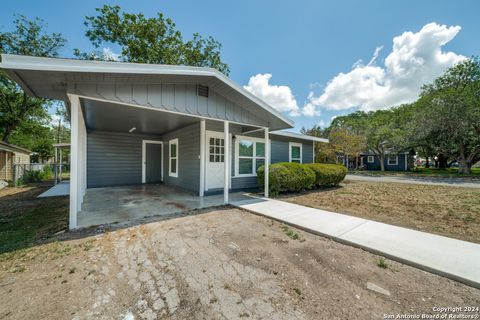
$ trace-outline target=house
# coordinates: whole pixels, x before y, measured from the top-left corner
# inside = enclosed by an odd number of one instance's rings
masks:
[[[29,94],[33,96],[65,101],[70,113],[71,121],[70,223],[70,228],[77,228],[77,214],[81,209],[86,191],[91,188],[135,185],[149,183],[161,183],[193,192],[199,197],[221,192],[225,203],[229,203],[229,192],[237,190],[257,187],[256,169],[264,163],[268,172],[268,164],[283,161],[306,163],[315,161],[313,151],[316,143],[329,142],[324,139],[282,131],[293,127],[293,122],[216,70],[198,67],[90,61],[53,58],[44,58],[3,54],[0,67]],[[264,182],[268,186],[268,173]],[[268,197],[268,187],[264,195]]]
[[[414,160],[413,155],[409,152],[388,152],[385,156],[384,163],[384,167],[386,171],[407,171],[414,167]],[[379,156],[373,152],[366,152],[360,154],[360,166],[363,167],[367,170],[376,171],[381,170],[381,165]]]
[[[8,181],[12,181],[16,178],[15,175],[15,165],[26,165],[30,163],[30,157],[31,151],[24,148],[3,142],[0,142],[0,180]],[[23,172],[23,170],[18,170],[19,173]]]

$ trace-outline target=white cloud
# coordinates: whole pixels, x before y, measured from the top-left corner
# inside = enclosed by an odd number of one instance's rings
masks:
[[[260,74],[250,77],[248,84],[244,88],[248,91],[264,101],[277,110],[281,112],[288,112],[292,116],[297,116],[301,114],[295,98],[289,86],[271,85],[269,82],[273,75],[267,73],[265,74]]]
[[[106,47],[102,49],[103,59],[107,60],[108,61],[119,61],[120,57],[120,54],[114,53],[112,49],[107,47]]]
[[[394,38],[392,50],[385,60],[383,66],[377,65],[378,58],[383,46],[377,47],[373,56],[366,66],[361,60],[355,63],[350,72],[346,73],[340,73],[329,81],[322,94],[316,97],[310,94],[308,103],[309,109],[321,107],[336,110],[341,110],[358,107],[364,111],[382,109],[416,100],[423,84],[430,83],[447,69],[466,58],[453,52],[442,52],[442,47],[453,39],[462,28],[458,26],[447,26],[434,23],[429,23],[416,33],[410,32],[405,32],[401,35]]]

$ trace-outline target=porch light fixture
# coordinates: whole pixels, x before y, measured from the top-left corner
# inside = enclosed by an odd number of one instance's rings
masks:
[[[136,127],[132,127],[129,131],[129,133],[131,133],[136,130]]]

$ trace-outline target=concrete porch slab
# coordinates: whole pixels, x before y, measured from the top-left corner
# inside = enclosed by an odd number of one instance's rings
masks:
[[[77,224],[78,228],[111,223],[127,221],[152,216],[166,216],[191,210],[223,205],[224,201],[223,194],[210,196],[200,197],[196,194],[161,184],[148,184],[142,185],[87,189],[82,206],[82,210],[77,214]],[[248,198],[242,193],[231,193],[230,197],[234,202]]]

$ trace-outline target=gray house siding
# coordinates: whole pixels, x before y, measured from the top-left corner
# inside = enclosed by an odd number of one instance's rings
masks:
[[[99,131],[87,132],[87,188],[139,184],[142,182],[142,140],[157,140],[162,141],[162,137],[153,135],[144,135],[124,133]]]
[[[213,88],[210,88],[208,97],[199,96],[197,93],[197,86],[194,84],[170,84],[166,83],[154,84],[140,84],[106,83],[98,84],[77,82],[79,83],[69,83],[69,92],[76,94],[96,98],[109,100],[113,103],[118,102],[131,104],[141,106],[147,106],[163,110],[182,113],[188,115],[192,115],[231,121],[252,125],[265,126],[269,125],[267,121],[256,116],[246,108],[231,101],[215,91]]]
[[[388,156],[386,156],[384,163],[385,170],[388,171],[405,171],[405,159],[406,157],[408,162],[409,155],[405,156],[405,154],[399,154],[398,157],[398,164],[396,165],[389,165],[388,162]],[[363,159],[363,163],[365,166],[367,170],[376,171],[377,171],[381,170],[380,159],[377,155],[370,155],[373,156],[374,158],[374,162],[369,164],[368,159],[368,155],[362,155]],[[408,166],[407,164],[407,168],[408,170]]]
[[[198,192],[200,184],[200,161],[199,157],[200,153],[200,126],[199,122],[194,124],[166,134],[163,136],[164,146],[164,183],[172,185],[189,191]],[[178,177],[169,177],[169,140],[178,138]]]
[[[276,137],[270,136],[271,144],[271,162],[272,164],[280,162],[287,162],[289,161],[289,140],[282,139],[283,141],[276,140]],[[245,189],[249,189],[258,188],[258,177],[234,177],[235,167],[235,155],[232,151],[232,179],[231,188],[232,190]],[[306,142],[296,139],[292,139],[290,142],[298,142],[302,143],[302,163],[309,163],[313,162],[313,146],[312,142]]]

